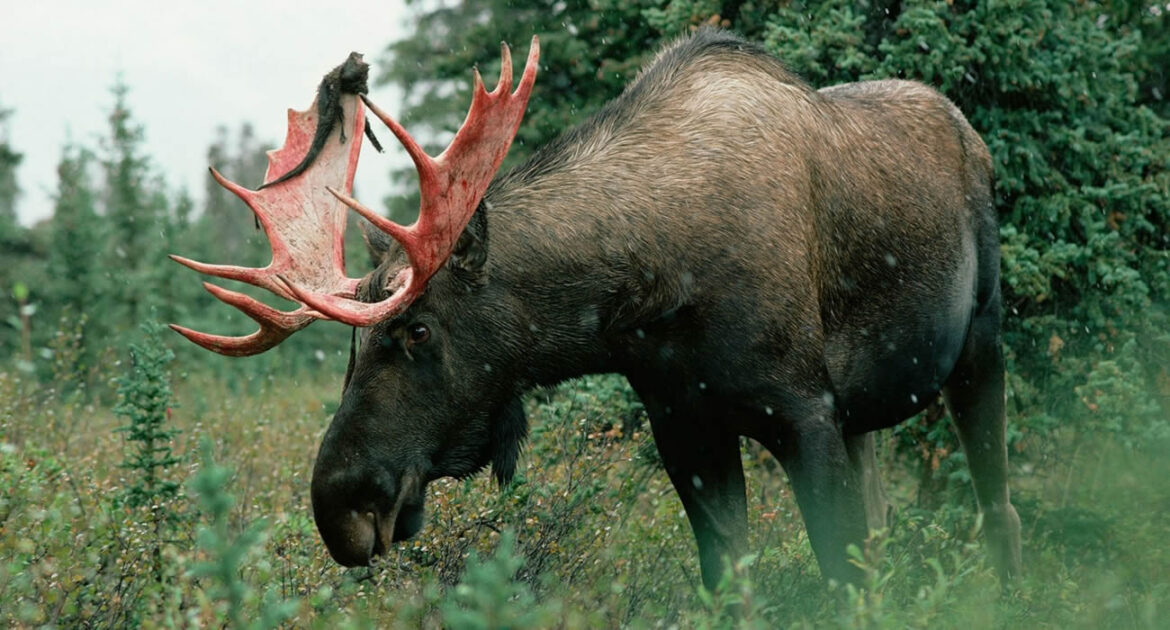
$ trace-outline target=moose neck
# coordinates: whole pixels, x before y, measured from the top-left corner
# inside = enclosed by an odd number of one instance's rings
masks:
[[[534,385],[546,385],[585,374],[620,370],[612,351],[613,337],[633,332],[639,324],[678,304],[678,293],[654,277],[680,276],[651,261],[671,261],[673,257],[638,237],[648,232],[633,225],[647,219],[635,211],[621,220],[615,216],[621,207],[630,208],[637,200],[617,193],[619,186],[602,191],[588,177],[574,181],[561,181],[550,187],[535,186],[488,196],[490,285],[503,290],[514,312],[520,313],[521,334],[527,335],[525,363],[530,367],[527,379]]]

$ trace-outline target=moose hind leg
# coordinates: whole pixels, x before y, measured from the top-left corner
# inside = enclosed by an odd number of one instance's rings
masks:
[[[665,468],[682,502],[698,545],[703,583],[710,591],[715,589],[723,573],[725,561],[736,562],[745,551],[747,536],[747,518],[745,486],[738,435],[717,429],[718,422],[664,416],[654,411],[652,403],[647,404],[654,438]]]
[[[1004,364],[997,303],[976,316],[957,364],[942,391],[967,458],[979,507],[983,515],[984,532],[992,560],[1004,585],[1021,573],[1020,520],[1010,501],[1006,439]]]

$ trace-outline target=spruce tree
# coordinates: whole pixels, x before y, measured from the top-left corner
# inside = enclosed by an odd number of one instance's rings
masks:
[[[104,225],[96,213],[97,199],[90,175],[95,158],[89,150],[66,145],[58,165],[58,186],[51,225],[48,265],[54,320],[68,319],[75,323],[85,320],[84,326],[79,326],[75,359],[79,362],[68,370],[75,376],[81,376],[91,367],[105,341],[106,321],[96,315],[108,282],[98,268],[105,238]]]
[[[166,478],[168,469],[179,461],[174,455],[171,442],[177,431],[169,427],[169,420],[174,403],[167,366],[174,357],[173,353],[162,341],[159,335],[161,327],[157,322],[150,320],[141,326],[143,342],[131,344],[129,350],[130,370],[127,375],[117,378],[119,402],[113,412],[127,419],[127,424],[117,429],[125,433],[130,450],[122,466],[133,471],[137,476],[123,494],[125,502],[132,507],[150,506],[173,500],[178,490],[178,484]]]
[[[116,430],[126,433],[128,451],[121,467],[131,471],[133,477],[118,500],[131,508],[148,510],[152,529],[152,564],[156,580],[162,580],[161,547],[174,518],[169,504],[178,496],[179,483],[169,478],[168,471],[181,460],[173,454],[172,442],[177,431],[170,426],[171,410],[174,404],[167,367],[174,356],[158,336],[161,326],[152,319],[142,326],[143,342],[130,345],[130,373],[117,379],[119,401],[113,412],[127,419],[127,424]]]
[[[120,78],[112,89],[115,101],[109,116],[109,136],[103,139],[102,165],[105,175],[103,202],[109,237],[102,265],[111,284],[110,301],[103,316],[115,321],[130,323],[144,320],[152,307],[157,305],[156,295],[160,285],[159,276],[150,272],[159,265],[162,253],[159,232],[165,232],[168,209],[161,182],[152,172],[149,157],[143,154],[144,130],[134,119],[128,103],[129,88]]]
[[[27,335],[20,311],[21,307],[18,293],[24,294],[27,301],[27,291],[17,291],[17,283],[27,287],[27,280],[21,272],[23,262],[31,252],[29,232],[18,223],[16,211],[16,204],[21,192],[17,177],[17,170],[23,159],[23,155],[15,150],[8,138],[8,119],[13,111],[0,106],[0,355],[12,357],[22,350],[22,339]]]
[[[23,159],[23,155],[15,151],[11,145],[8,136],[8,119],[13,111],[0,106],[0,239],[6,239],[17,225],[16,203],[21,193],[17,178],[17,170]]]
[[[96,212],[97,199],[89,174],[95,156],[86,149],[66,145],[58,165],[58,188],[55,197],[49,264],[57,292],[55,302],[61,308],[81,313],[97,301],[98,281],[97,262],[103,239],[103,224]]]
[[[116,255],[127,269],[138,269],[143,261],[147,239],[154,237],[149,231],[154,218],[149,200],[149,159],[140,151],[144,138],[144,129],[134,121],[128,103],[129,87],[120,80],[111,88],[116,102],[108,117],[110,135],[104,139],[105,199],[106,218],[111,230],[112,245],[116,250]]]

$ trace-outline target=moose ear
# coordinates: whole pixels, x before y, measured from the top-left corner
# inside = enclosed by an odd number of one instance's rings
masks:
[[[377,268],[382,264],[389,249],[394,242],[390,236],[385,232],[375,227],[364,218],[359,218],[358,224],[370,258],[372,268]]]
[[[501,488],[507,486],[513,478],[520,450],[527,433],[527,421],[521,398],[517,396],[504,406],[494,422],[492,429],[492,458],[491,463],[493,475]]]
[[[486,284],[487,280],[488,230],[487,212],[488,204],[482,200],[457,242],[448,263],[449,267],[458,275],[477,284]]]

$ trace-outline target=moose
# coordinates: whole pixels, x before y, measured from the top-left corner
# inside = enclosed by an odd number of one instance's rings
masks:
[[[285,313],[243,294],[205,282],[206,289],[261,324],[251,336],[225,337],[172,326],[191,341],[220,354],[239,356],[264,352],[316,319],[336,320],[359,330],[339,406],[322,440],[310,482],[313,516],[328,551],[342,566],[364,565],[422,528],[426,485],[439,477],[467,477],[489,466],[501,485],[511,480],[528,426],[521,398],[532,389],[591,373],[622,373],[645,405],[654,441],[697,539],[703,583],[714,589],[726,561],[746,552],[747,509],[739,440],[746,435],[774,454],[788,476],[823,577],[847,583],[861,579],[845,550],[885,523],[886,507],[871,434],[918,413],[942,393],[967,456],[991,559],[1005,583],[1020,572],[1020,521],[1009,499],[997,227],[989,150],[953,103],[926,85],[902,80],[867,81],[814,90],[764,50],[727,32],[704,29],[666,45],[620,96],[507,172],[496,174],[519,126],[537,75],[539,48],[535,37],[515,91],[509,49],[503,44],[501,78],[489,93],[476,70],[470,112],[448,147],[436,158],[425,153],[404,128],[361,94],[342,93],[340,120],[308,169],[279,183],[273,181],[302,162],[317,127],[317,106],[290,114],[287,140],[269,156],[268,186],[256,192],[212,174],[251,207],[271,242],[273,261],[261,270],[172,258],[198,272],[260,286],[300,306]],[[397,225],[350,197],[368,110],[389,127],[417,166],[422,199],[417,223]],[[348,207],[358,213],[375,269],[357,279],[346,276],[342,245]]]

